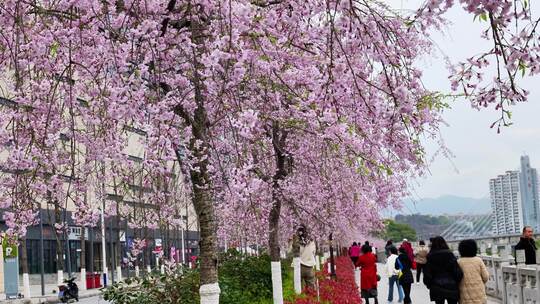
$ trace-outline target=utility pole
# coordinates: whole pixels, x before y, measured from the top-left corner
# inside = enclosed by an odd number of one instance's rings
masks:
[[[71,268],[71,257],[70,250],[69,229],[69,222],[67,218],[67,204],[64,209],[63,214],[64,220],[63,218],[64,227],[63,232],[65,244],[66,257],[66,261],[68,274],[68,278],[71,278],[72,273]]]
[[[102,261],[103,267],[102,266],[103,273],[103,277],[104,285],[106,288],[107,284],[107,275],[108,271],[107,270],[106,247],[106,231],[104,214],[105,210],[105,165],[106,164],[102,163],[102,172],[101,193],[102,197],[101,218],[101,223],[102,245]]]
[[[101,217],[101,227],[102,241],[101,239],[102,247],[102,263],[103,279],[104,285],[106,288],[107,284],[107,270],[106,249],[106,243],[105,232],[106,234],[105,226],[104,213],[105,205],[105,201],[104,196],[102,200]],[[104,186],[102,186],[102,187],[104,191]]]
[[[113,218],[114,217],[110,216],[109,227],[109,242],[110,256],[112,269],[111,270],[111,281],[113,285],[115,282],[114,272],[116,269],[115,256],[113,246]]]
[[[70,248],[70,244],[69,235],[65,228],[64,230],[66,253],[66,261],[68,274],[68,278],[71,278],[72,274],[71,267],[71,261]],[[67,229],[69,229],[69,225],[68,224]]]
[[[89,257],[89,270],[92,275],[92,279],[94,274],[94,228],[93,226],[89,226],[89,238],[90,244]],[[97,286],[94,286],[94,279],[91,280],[91,288],[95,288]]]
[[[182,226],[181,235],[181,242],[182,258],[182,263],[185,264],[186,264],[185,257],[185,252],[184,233],[184,229]]]
[[[44,296],[45,294],[44,272],[44,247],[43,226],[43,222],[42,209],[40,205],[39,215],[40,217],[40,270],[41,290],[41,295]]]

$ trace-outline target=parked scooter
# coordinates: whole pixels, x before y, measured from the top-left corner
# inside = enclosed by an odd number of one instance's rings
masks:
[[[78,296],[78,287],[76,283],[74,282],[76,278],[72,277],[68,279],[63,280],[65,284],[57,286],[59,287],[58,299],[63,303],[70,303],[75,301],[79,301]]]

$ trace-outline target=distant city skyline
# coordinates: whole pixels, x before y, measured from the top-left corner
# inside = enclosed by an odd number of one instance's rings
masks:
[[[530,156],[532,166],[540,165],[540,124],[538,123],[540,114],[540,88],[536,83],[540,78],[530,78],[521,82],[521,86],[530,91],[529,102],[511,106],[513,126],[502,129],[500,134],[488,127],[499,117],[499,112],[489,109],[476,110],[471,107],[469,102],[461,98],[449,102],[452,108],[444,112],[443,117],[448,126],[441,126],[440,136],[453,156],[445,157],[439,150],[439,145],[431,139],[424,139],[428,159],[430,163],[428,175],[410,182],[412,199],[435,198],[449,194],[458,196],[476,198],[489,198],[489,180],[509,170],[518,170],[520,166],[520,156],[526,154]],[[478,20],[473,21],[473,16],[456,7],[449,11],[447,17],[454,22],[442,33],[433,34],[433,38],[441,51],[437,51],[435,59],[428,59],[424,62],[418,63],[425,69],[424,80],[427,88],[444,92],[450,92],[450,85],[448,79],[449,72],[443,57],[447,56],[452,63],[462,61],[484,49],[491,48],[489,43],[480,39],[480,33],[486,25]],[[410,10],[418,8],[424,0],[388,0],[384,2],[396,9]]]

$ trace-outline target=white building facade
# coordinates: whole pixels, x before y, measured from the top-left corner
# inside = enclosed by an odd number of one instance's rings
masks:
[[[521,199],[523,219],[523,225],[533,227],[535,231],[540,231],[540,207],[538,187],[538,177],[536,168],[531,168],[529,157],[525,155],[521,157],[520,184]]]
[[[493,233],[497,235],[518,233],[521,231],[523,224],[522,206],[520,188],[520,171],[507,171],[506,173],[490,180],[490,192],[493,222]]]

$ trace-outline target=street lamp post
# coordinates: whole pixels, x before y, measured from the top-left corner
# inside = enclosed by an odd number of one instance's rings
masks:
[[[103,279],[104,285],[106,288],[107,284],[107,270],[106,249],[106,245],[105,232],[106,234],[105,225],[104,215],[105,203],[105,199],[103,198],[102,206],[101,211],[101,227],[102,241],[101,239],[102,247],[102,261]]]
[[[111,281],[113,285],[115,283],[115,279],[114,272],[116,268],[115,258],[113,246],[113,220],[112,216],[110,216],[109,227],[109,242],[110,256],[112,269],[111,270]]]
[[[184,229],[182,226],[181,235],[181,242],[182,258],[182,264],[186,264],[185,257],[185,248],[184,233]]]
[[[41,289],[41,295],[44,296],[45,294],[44,272],[44,247],[43,226],[43,219],[41,205],[40,208],[39,212],[40,220],[40,269]]]

